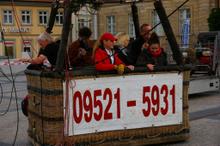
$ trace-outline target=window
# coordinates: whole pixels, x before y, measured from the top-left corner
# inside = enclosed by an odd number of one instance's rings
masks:
[[[86,27],[91,28],[91,19],[90,18],[85,16],[86,17],[79,17],[78,20],[78,29],[83,28],[81,27]]]
[[[181,9],[179,15],[180,13],[179,25],[179,29],[181,37],[181,47],[184,48],[188,48],[189,46],[189,37],[191,29],[189,28],[191,27],[190,20],[191,18],[190,9]]]
[[[135,38],[135,30],[134,25],[133,18],[131,14],[129,14],[129,28],[128,33],[129,31],[129,35],[131,38]]]
[[[9,56],[11,58],[15,58],[15,51],[14,47],[15,43],[14,41],[7,41],[6,39],[5,44],[5,51],[4,49],[5,53],[5,56]]]
[[[153,17],[153,26],[158,25],[156,24],[160,23],[160,20],[158,15],[156,11],[157,10],[154,10],[152,15]],[[161,24],[157,26],[154,30],[157,34],[159,36],[163,36],[164,34],[163,28]]]
[[[116,29],[115,16],[107,16],[107,31],[113,34],[116,34]]]
[[[179,13],[180,14],[179,19],[180,17],[179,22],[179,31],[181,34],[184,26],[184,22],[185,24],[187,20],[188,21],[190,22],[191,17],[190,10],[191,9],[181,9]],[[190,27],[190,23],[189,22],[189,27]]]
[[[80,14],[76,16],[75,23],[76,24],[75,27],[72,27],[76,29],[73,29],[74,33],[72,33],[76,35],[73,36],[73,40],[74,39],[78,38],[78,34],[80,29],[84,27],[86,27],[90,28],[91,31],[92,29],[92,22],[93,24],[92,20],[92,16],[90,14],[84,13],[82,14]],[[82,13],[82,11],[80,12]]]
[[[26,52],[31,52],[31,46],[32,48],[31,43],[31,41],[29,40],[24,40],[23,42],[22,40],[23,46],[23,51]]]
[[[22,12],[21,10],[21,18],[22,24],[27,25],[27,24],[31,24],[31,12],[27,10],[23,10]]]
[[[46,11],[39,11],[39,23],[43,25],[46,25],[48,20],[48,12]]]
[[[24,40],[23,42],[22,40],[23,47],[22,58],[27,58],[32,57],[32,50],[31,52],[32,45],[30,44],[32,44],[31,40]]]
[[[56,24],[61,25],[63,24],[63,12],[58,12],[56,16]]]
[[[6,24],[13,24],[13,18],[12,11],[10,10],[4,10],[3,13],[3,23]]]

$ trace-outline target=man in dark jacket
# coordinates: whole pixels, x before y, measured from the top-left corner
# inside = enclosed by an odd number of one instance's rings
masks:
[[[45,62],[44,61],[48,60],[51,65],[54,66],[55,66],[57,57],[57,55],[59,48],[59,43],[53,41],[53,39],[49,33],[45,32],[44,32],[38,36],[37,40],[39,44],[41,47],[41,49],[38,56],[31,59],[24,58],[20,59],[20,61],[32,63],[30,64],[35,65],[41,65]]]
[[[147,42],[149,40],[150,36],[151,26],[148,24],[143,24],[140,28],[140,36],[137,38],[132,42],[128,45],[127,50],[127,55],[126,60],[122,60],[124,63],[132,65],[135,65],[138,57],[140,54],[141,53],[143,44]]]

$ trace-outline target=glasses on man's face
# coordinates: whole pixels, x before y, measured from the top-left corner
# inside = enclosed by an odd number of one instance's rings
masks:
[[[142,32],[142,36],[149,38],[151,36],[151,32],[147,31],[148,32]]]
[[[148,31],[149,32],[144,32],[144,36],[148,36],[152,34]]]

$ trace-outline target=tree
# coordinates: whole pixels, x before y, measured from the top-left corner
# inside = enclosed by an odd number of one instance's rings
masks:
[[[212,31],[219,31],[220,29],[220,8],[216,8],[212,9],[212,10],[209,16],[208,20],[209,30]]]

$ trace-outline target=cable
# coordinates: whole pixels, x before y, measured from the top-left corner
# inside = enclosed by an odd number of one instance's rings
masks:
[[[172,12],[166,17],[169,18],[171,16],[178,10],[188,2],[190,0],[187,0],[180,5]],[[154,25],[150,31],[154,30],[157,26],[161,24],[161,22],[157,23],[155,26]]]
[[[15,19],[18,29],[18,31],[23,43],[23,46],[24,44],[26,48],[26,46],[25,41],[23,36],[21,32],[21,28],[20,25],[21,23],[16,11],[14,0],[9,1],[11,2],[11,6],[13,11],[13,16],[14,14]],[[33,52],[37,54],[37,50],[34,48],[32,44],[30,44],[31,46],[31,50],[32,48]],[[27,54],[31,57],[29,58],[32,58],[29,54]]]
[[[2,75],[6,78],[11,82],[12,82],[10,78],[2,71],[0,71]]]
[[[64,100],[64,96],[63,99],[64,101],[65,99],[65,106],[64,104],[65,109],[64,118],[63,116],[64,122],[63,128],[61,134],[62,132],[62,141],[61,139],[62,145],[64,145],[65,139],[65,134],[68,134],[69,126],[69,119],[70,115],[69,108],[69,87],[72,87],[72,89],[76,87],[76,83],[75,80],[72,80],[70,81],[71,78],[73,78],[73,76],[70,76],[70,74],[69,69],[68,71],[70,65],[68,61],[67,63],[65,60],[65,78],[66,84],[65,82],[66,95]],[[71,81],[75,82],[74,83],[74,84],[75,85],[71,85],[73,84]],[[68,50],[67,48],[66,50]]]
[[[64,140],[65,135],[65,131],[66,129],[66,134],[68,133],[69,127],[69,115],[70,117],[69,108],[69,87],[68,89],[70,80],[69,76],[69,72],[67,68],[68,68],[68,65],[66,65],[65,78],[66,81],[65,86],[66,91],[65,95],[66,93],[65,99],[62,100],[65,100],[65,105],[63,106],[65,106],[64,121],[64,125],[62,131],[62,143]]]
[[[41,117],[41,122],[42,128],[41,126],[42,133],[42,135],[43,139],[42,137],[43,143],[44,145],[44,127],[43,114],[43,105],[44,104],[40,104],[41,106],[40,105]],[[42,72],[44,71],[41,71],[40,74],[40,97],[41,103],[42,103],[43,99],[43,95],[42,86]]]
[[[8,50],[6,44],[3,31],[2,30],[2,26],[0,22],[1,29],[0,27],[2,39],[4,45],[6,49],[5,48],[6,54],[8,54]],[[11,103],[12,99],[12,95],[11,95],[8,106],[4,112],[0,113],[0,116],[3,116],[7,114],[9,110]],[[12,80],[10,80],[7,76],[7,75],[3,73],[3,75],[9,79],[9,81],[11,81],[13,84],[13,78],[11,66],[9,56],[7,56],[7,61],[9,62],[9,66],[11,77],[12,75]]]
[[[0,105],[1,105],[3,97],[3,90],[1,82],[0,85],[0,90],[1,94],[0,99]]]
[[[12,144],[13,146],[15,145],[18,133],[19,121],[19,115],[18,106],[18,102],[17,98],[18,98],[15,84],[15,80],[12,72],[12,69],[9,56],[7,56],[7,60],[9,64],[9,68],[11,77],[12,87],[11,95],[8,106],[5,111],[6,112],[0,113],[0,116],[3,116],[8,113],[9,109],[11,105],[13,91],[14,91],[15,97],[16,107],[17,115],[16,130],[14,139]],[[1,28],[1,33],[3,42],[6,49],[5,48],[6,54],[8,54],[8,50],[6,44],[3,31],[2,30],[2,26],[0,22]]]
[[[18,103],[18,98],[16,89],[15,84],[14,78],[13,80],[13,88],[15,91],[15,97],[16,105],[16,109],[17,113],[16,111],[17,115],[17,119],[16,130],[15,136],[13,142],[12,146],[13,145],[14,146],[15,145],[18,133],[19,125],[19,120],[20,122],[19,118],[19,114]],[[12,79],[13,77],[12,73],[11,71]]]

